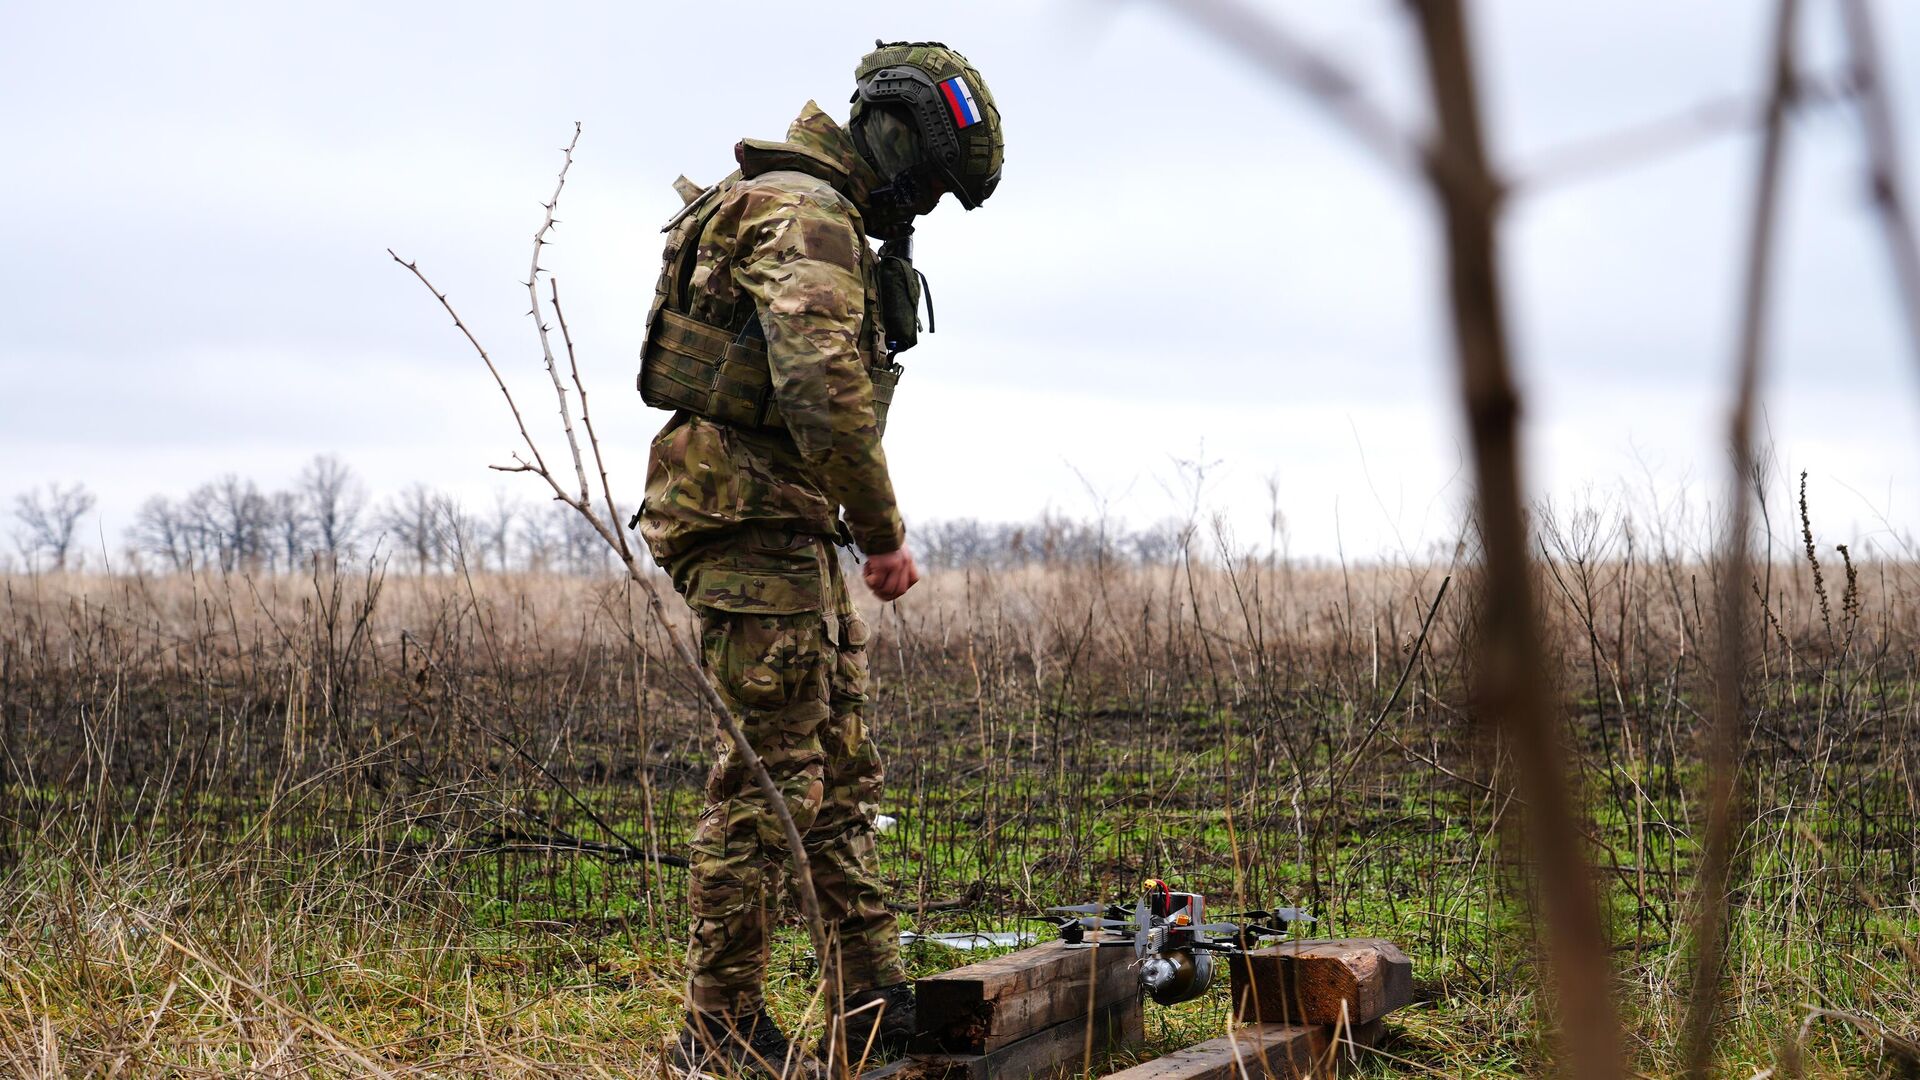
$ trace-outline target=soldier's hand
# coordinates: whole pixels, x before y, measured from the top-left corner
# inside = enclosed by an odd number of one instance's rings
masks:
[[[863,571],[865,583],[873,594],[883,601],[892,601],[903,595],[921,578],[911,551],[904,546],[898,550],[883,554],[869,556]]]

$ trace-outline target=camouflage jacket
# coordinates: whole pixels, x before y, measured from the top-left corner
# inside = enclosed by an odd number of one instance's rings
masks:
[[[653,555],[693,604],[737,611],[784,612],[815,610],[823,606],[824,563],[841,514],[857,545],[869,555],[895,551],[905,542],[873,409],[869,366],[885,354],[872,252],[865,239],[860,206],[877,179],[842,128],[810,101],[780,143],[745,139],[734,151],[741,166],[698,241],[686,313],[706,323],[738,330],[756,315],[766,340],[773,391],[786,431],[751,430],[677,412],[652,442],[640,531]]]

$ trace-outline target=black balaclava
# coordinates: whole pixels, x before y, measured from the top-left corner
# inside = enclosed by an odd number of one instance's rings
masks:
[[[915,128],[909,120],[890,106],[867,109],[853,124],[853,135],[856,148],[882,181],[871,194],[865,212],[867,232],[880,240],[900,239],[912,233],[914,218],[932,211],[944,191],[936,172],[926,160]]]

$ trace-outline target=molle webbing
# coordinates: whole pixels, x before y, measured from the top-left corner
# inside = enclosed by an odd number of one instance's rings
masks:
[[[774,401],[765,343],[762,339],[742,337],[663,308],[656,315],[656,322],[643,353],[640,387],[645,402],[656,407],[682,409],[706,418],[743,427],[784,429],[785,423]],[[902,370],[897,364],[869,369],[877,428],[884,432],[888,410]]]
[[[649,405],[688,411],[716,421],[747,427],[783,428],[785,423],[774,404],[765,342],[758,338],[738,338],[724,330],[662,308],[643,352],[640,391]]]

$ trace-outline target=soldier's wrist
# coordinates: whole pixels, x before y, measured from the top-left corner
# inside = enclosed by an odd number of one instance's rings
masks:
[[[878,529],[858,531],[856,535],[862,552],[868,556],[885,555],[899,550],[905,546],[905,531],[903,526],[896,522]]]

